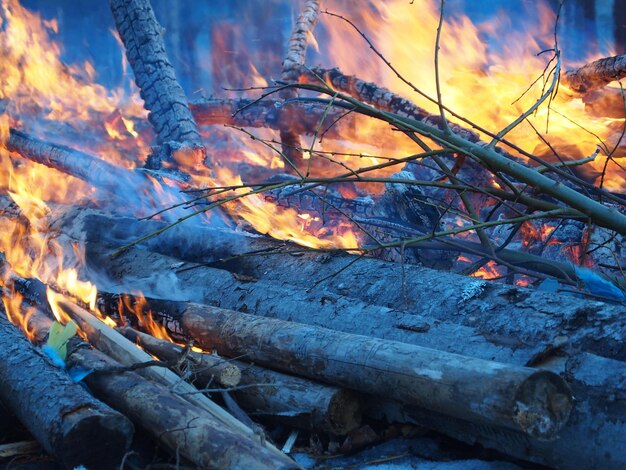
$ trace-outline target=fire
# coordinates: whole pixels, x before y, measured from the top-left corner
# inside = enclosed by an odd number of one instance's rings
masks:
[[[152,311],[149,307],[146,299],[141,293],[131,296],[122,296],[119,301],[118,308],[118,312],[121,318],[126,319],[128,312],[138,318],[141,328],[156,338],[165,340],[170,342],[174,342],[171,338],[166,328],[154,320]]]
[[[96,82],[97,72],[91,63],[66,64],[61,61],[62,47],[50,37],[59,30],[56,20],[46,20],[21,6],[17,0],[0,0],[0,187],[19,208],[21,218],[0,216],[0,247],[13,271],[23,277],[37,278],[89,307],[111,326],[115,322],[100,315],[96,308],[97,287],[79,276],[85,254],[80,246],[69,249],[57,240],[52,224],[59,204],[93,202],[96,189],[79,180],[9,154],[4,147],[12,127],[89,152],[130,171],[140,166],[150,151],[152,136],[139,123],[147,119],[135,86],[109,90]],[[539,5],[534,15],[512,20],[502,15],[487,23],[473,24],[466,16],[446,15],[441,41],[440,76],[444,104],[486,129],[497,132],[515,119],[535,101],[551,78],[542,77],[550,54],[535,54],[552,46],[555,13]],[[165,177],[146,177],[146,186],[138,191],[129,211],[136,217],[183,201],[178,189],[227,187],[262,181],[292,168],[280,154],[280,133],[267,130],[256,133],[256,140],[235,129],[204,129],[207,152],[215,164],[211,170],[203,166],[197,150],[178,150],[171,165],[190,175],[191,181],[187,187]],[[440,2],[395,0],[361,3],[329,0],[327,6],[356,22],[400,73],[430,96],[435,96],[434,49]],[[346,217],[327,218],[301,209],[283,207],[246,187],[218,195],[221,199],[240,196],[222,205],[235,222],[261,233],[309,247],[355,249],[362,244],[361,230]],[[611,149],[623,121],[586,115],[583,102],[563,88],[548,107],[541,108],[525,122],[506,136],[522,148],[553,162],[559,160],[542,138],[547,137],[564,160],[576,160],[594,153],[599,135]],[[318,132],[314,137],[302,137],[302,161],[293,162],[303,178],[329,178],[357,169],[378,164],[393,156],[415,154],[415,143],[374,120],[360,119],[350,139],[330,141]],[[402,94],[436,115],[439,107],[413,92],[371,52],[358,34],[338,18],[321,15],[320,29],[308,37],[309,45],[331,65]],[[229,22],[211,33],[216,87],[265,87],[268,83],[267,67],[246,50],[245,30]],[[525,246],[549,242],[553,226],[526,223],[521,230]],[[332,186],[345,198],[382,194],[385,185],[378,183]],[[168,333],[153,318],[142,301],[131,308],[152,335],[170,340]],[[610,190],[623,190],[625,179],[620,167],[610,161],[603,184]],[[11,320],[26,326],[28,312],[21,312],[21,299],[16,294],[4,303]],[[597,158],[584,176],[597,184],[606,158]],[[492,261],[473,274],[486,279],[500,276]],[[58,304],[58,293],[49,290],[48,298],[60,321],[67,320]],[[399,170],[399,166],[374,171],[366,175],[384,178]],[[498,47],[486,40],[490,37],[507,37]],[[623,157],[623,148],[618,148],[614,158]],[[518,27],[521,21],[528,22],[524,31]],[[461,218],[449,223],[465,225]],[[565,52],[563,70],[569,66]],[[124,54],[120,51],[120,60],[126,65]]]

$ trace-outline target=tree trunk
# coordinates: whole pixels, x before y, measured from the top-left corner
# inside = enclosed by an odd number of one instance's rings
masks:
[[[305,0],[300,14],[293,28],[288,45],[288,51],[283,64],[281,79],[287,82],[292,82],[297,80],[299,74],[298,70],[300,66],[304,65],[305,61],[309,35],[311,35],[317,23],[320,10],[320,0]],[[290,123],[285,123],[286,125],[280,129],[280,137],[282,144],[282,152],[286,159],[294,165],[298,166],[299,162],[302,158],[301,146],[299,133],[291,127]],[[292,88],[288,88],[281,91],[280,95],[282,99],[287,100],[297,97],[297,91]]]
[[[126,55],[135,75],[135,79],[145,104],[146,109],[150,111],[149,118],[157,136],[157,142],[160,147],[149,159],[148,166],[152,168],[159,168],[161,159],[170,160],[175,157],[177,152],[190,153],[200,158],[204,158],[205,152],[196,124],[189,109],[186,96],[175,75],[174,69],[167,56],[163,39],[163,28],[158,24],[149,0],[110,0],[110,4],[118,31],[126,50]]]
[[[132,424],[126,418],[95,399],[79,385],[74,383],[67,374],[49,363],[40,352],[33,347],[19,330],[10,324],[3,311],[0,315],[0,384],[0,399],[11,409],[47,452],[53,455],[69,469],[82,465],[91,469],[107,469],[119,464],[130,446],[133,432]]]
[[[260,384],[258,387],[235,389],[234,394],[239,404],[253,416],[273,420],[291,426],[339,435],[344,435],[358,427],[361,422],[361,399],[357,394],[340,388],[324,385],[305,379],[288,375],[242,362],[230,360],[226,361],[218,358],[218,367],[225,364],[238,370],[241,386]],[[168,361],[175,359],[182,354],[182,347],[156,338],[128,327],[118,329],[131,341],[139,340],[143,348],[151,354]],[[214,376],[220,385],[233,386],[224,383],[214,365],[216,355],[196,353],[192,351],[188,357],[192,364],[194,383],[200,388],[212,385]],[[105,308],[109,309],[118,303],[117,296],[108,297]]]

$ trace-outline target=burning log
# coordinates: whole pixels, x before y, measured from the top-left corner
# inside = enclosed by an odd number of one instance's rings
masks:
[[[68,468],[84,465],[90,468],[111,468],[120,462],[130,446],[133,432],[132,424],[122,415],[92,397],[79,385],[74,383],[66,373],[52,365],[29,342],[17,328],[11,325],[3,312],[0,316],[1,341],[0,346],[0,398],[29,430],[45,450],[56,457]]]
[[[238,402],[249,412],[255,416],[270,419],[291,426],[323,432],[329,432],[335,435],[344,435],[361,425],[361,398],[354,393],[344,389],[323,385],[309,380],[281,373],[233,360],[226,362],[240,371],[242,385],[247,386],[260,385],[256,387],[242,388],[234,392]],[[146,351],[164,360],[171,360],[181,355],[183,349],[176,345],[126,327],[119,330],[128,338],[134,341],[139,340]],[[190,352],[189,357],[193,362],[194,375],[199,386],[204,386],[211,382],[212,366],[198,367],[198,364],[204,364],[208,361],[212,362],[213,355]]]
[[[556,438],[557,433],[567,420],[572,404],[569,389],[563,380],[555,374],[478,359],[402,343],[343,333],[318,327],[272,319],[196,304],[186,304],[184,308],[163,312],[162,322],[175,332],[194,339],[204,348],[214,348],[228,356],[244,355],[249,359],[264,365],[368,393],[384,396],[474,422],[502,426],[522,431],[538,438],[550,440]]]
[[[204,387],[213,383],[214,381],[225,387],[235,387],[240,383],[242,375],[241,369],[234,362],[225,360],[214,354],[203,354],[192,351],[185,352],[181,347],[173,343],[158,339],[152,336],[133,329],[129,327],[122,327],[119,330],[125,337],[132,341],[141,345],[146,351],[162,360],[170,362],[178,360],[185,354],[185,358],[191,366],[191,372],[194,384],[196,384],[200,387]]]
[[[414,119],[443,130],[443,123],[439,115],[434,115],[419,107],[410,101],[381,86],[362,80],[357,77],[343,74],[338,68],[328,69],[317,67],[309,69],[300,66],[298,78],[314,85],[320,85],[320,78],[327,80],[335,90],[345,93],[373,106],[378,109]],[[478,134],[453,123],[448,123],[452,131],[470,142],[479,142],[480,138]]]
[[[146,109],[150,111],[149,118],[157,136],[157,141],[160,147],[149,158],[147,167],[159,169],[161,160],[171,161],[176,152],[191,153],[204,157],[205,151],[195,122],[189,109],[184,91],[176,79],[174,69],[167,56],[162,36],[163,28],[158,24],[149,0],[110,0],[110,4],[120,37],[124,44],[128,60],[133,70],[141,95],[144,100]]]
[[[575,92],[579,94],[586,94],[596,89],[603,87],[611,82],[622,79],[626,76],[626,55],[620,55],[611,57],[599,59],[575,70],[567,71],[562,78],[562,83]]]
[[[335,108],[327,109],[326,105],[310,101],[287,100],[283,102],[269,99],[258,101],[247,99],[209,99],[207,100],[191,102],[189,105],[198,125],[228,125],[240,127],[267,128],[278,130],[289,128],[293,134],[302,135],[312,135],[323,118],[334,125],[327,130],[325,137],[332,139],[350,139],[356,136],[356,128],[358,116],[352,114],[342,117],[346,110]]]
[[[625,118],[626,114],[625,94],[621,89],[609,87],[606,87],[600,90],[595,90],[585,94],[582,99],[585,104],[585,110],[594,116],[621,119]]]
[[[9,137],[4,145],[9,151],[17,153],[23,157],[32,161],[58,170],[88,182],[99,188],[112,192],[118,191],[125,184],[133,187],[137,186],[138,181],[132,181],[133,173],[86,153],[65,146],[42,141],[15,129],[11,129]]]
[[[301,12],[295,24],[289,41],[287,54],[283,63],[283,68],[281,77],[283,81],[291,82],[297,80],[299,67],[305,64],[306,52],[309,38],[318,20],[320,9],[320,0],[306,0],[304,4]],[[299,134],[289,125],[281,129],[280,134],[282,145],[282,152],[286,159],[291,162],[297,162],[301,157],[301,147]],[[281,91],[280,96],[284,99],[296,98],[297,92],[294,88],[289,88]]]
[[[231,453],[228,448],[220,448],[223,454],[213,455],[212,458],[222,462],[230,462],[235,466],[225,468],[237,468],[237,462],[258,462],[245,468],[297,468],[297,465],[272,445],[259,437],[253,431],[237,420],[202,394],[194,387],[183,381],[175,374],[167,369],[154,370],[153,368],[143,368],[139,374],[145,377],[167,387],[195,407],[204,412],[207,422],[218,423],[210,427],[216,432],[221,432],[229,435],[237,435],[245,450],[241,455]],[[90,313],[75,304],[62,300],[58,304],[80,327],[87,336],[93,346],[125,366],[132,366],[151,361],[151,357],[141,350],[119,333],[115,331],[96,318]]]

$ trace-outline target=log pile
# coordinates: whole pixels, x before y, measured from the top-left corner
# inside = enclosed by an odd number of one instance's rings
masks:
[[[2,146],[14,154],[84,180],[113,199],[123,185],[149,195],[153,176],[173,170],[181,174],[180,189],[192,189],[183,165],[188,154],[210,169],[214,167],[197,127],[217,124],[277,129],[291,176],[249,188],[271,188],[265,198],[326,216],[326,205],[365,229],[380,225],[394,234],[387,240],[367,231],[376,244],[360,246],[361,255],[301,250],[293,245],[226,229],[172,230],[166,222],[128,218],[122,210],[50,204],[47,225],[61,247],[86,246],[82,275],[104,279],[94,305],[88,306],[55,283],[21,277],[5,259],[2,263],[3,311],[0,320],[0,436],[13,413],[45,451],[65,467],[111,468],[137,452],[136,434],[146,435],[168,456],[199,468],[300,468],[258,423],[341,437],[358,432],[364,422],[412,422],[470,444],[477,443],[517,459],[557,468],[626,467],[626,453],[615,430],[626,426],[626,413],[621,405],[626,377],[626,317],[622,299],[609,289],[596,297],[498,284],[430,268],[449,268],[460,251],[498,262],[512,269],[573,287],[582,280],[576,266],[496,246],[487,231],[498,223],[482,217],[475,200],[498,199],[499,215],[525,224],[533,213],[589,223],[623,237],[626,231],[622,199],[600,188],[592,188],[557,164],[532,169],[515,155],[524,153],[506,140],[507,129],[495,134],[447,122],[443,105],[435,116],[387,89],[333,69],[305,67],[307,39],[318,20],[320,1],[306,1],[293,30],[275,99],[208,100],[189,104],[168,60],[158,24],[148,0],[110,0],[112,11],[157,139],[146,166],[151,172],[125,170],[84,152],[40,140],[11,128]],[[301,174],[302,135],[317,135],[320,121],[338,121],[325,135],[330,138],[351,139],[362,118],[380,119],[416,143],[424,153],[393,164],[406,164],[399,176],[386,179],[385,193],[374,201],[343,198],[320,186],[338,182],[361,183],[362,172],[348,171],[332,182]],[[624,57],[613,57],[564,74],[564,82],[572,92],[585,95],[624,75]],[[449,211],[440,204],[452,192],[472,222],[479,241],[458,240],[440,226]],[[55,321],[79,327],[80,336],[66,340],[56,355],[45,352],[57,334]],[[33,221],[2,196],[0,218],[28,227]],[[397,263],[363,255],[398,249]],[[299,90],[328,94],[332,100],[300,98]],[[9,310],[16,302],[30,313],[19,321]],[[416,184],[421,165],[432,167],[426,181]],[[621,283],[606,275],[601,280],[619,291]],[[301,194],[313,194],[315,203],[306,207]],[[418,251],[414,258],[405,257],[405,246]],[[157,326],[168,340],[152,336]],[[424,252],[436,252],[432,265]],[[130,294],[139,288],[147,297]],[[489,186],[493,177],[503,185]]]

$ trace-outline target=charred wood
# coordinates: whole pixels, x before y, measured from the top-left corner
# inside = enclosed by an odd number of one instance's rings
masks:
[[[266,318],[192,303],[168,310],[164,308],[159,313],[160,321],[175,332],[194,339],[204,348],[215,349],[229,356],[244,355],[250,360],[289,372],[364,392],[395,399],[473,422],[508,427],[541,439],[553,440],[567,420],[573,403],[568,387],[558,375],[547,372],[502,364],[403,343],[356,335],[352,335],[314,326]]]
[[[298,69],[305,63],[306,53],[309,38],[318,20],[320,9],[320,0],[305,0],[301,13],[296,22],[292,31],[288,46],[288,51],[284,61],[281,78],[285,81],[290,82],[296,80],[299,74]],[[301,152],[300,135],[290,126],[280,129],[280,136],[282,144],[282,152],[286,159],[296,165],[301,156]],[[294,88],[289,88],[281,91],[280,96],[284,99],[296,98],[297,92]]]
[[[562,82],[572,90],[579,94],[585,94],[602,87],[614,81],[619,80],[626,76],[626,55],[619,55],[600,59],[585,65],[579,69],[568,71],[562,76]]]
[[[40,352],[33,347],[18,329],[10,324],[3,311],[0,317],[0,326],[3,340],[0,344],[0,398],[13,411],[46,451],[58,458],[68,469],[81,465],[91,468],[111,468],[120,462],[130,446],[133,432],[132,424],[122,415],[95,399],[79,385],[74,383],[65,372],[49,363]]]
[[[362,80],[357,77],[343,74],[338,68],[326,69],[318,67],[309,69],[300,66],[298,78],[312,84],[320,84],[320,78],[328,81],[334,89],[352,96],[381,110],[390,112],[414,119],[442,130],[444,124],[439,115],[434,115],[419,107],[407,99],[373,83]],[[471,142],[479,142],[480,138],[478,134],[453,123],[449,123],[450,129],[458,135]]]
[[[205,151],[194,119],[189,109],[186,96],[175,75],[174,69],[167,56],[162,35],[164,30],[158,23],[149,0],[110,0],[110,5],[120,37],[125,47],[128,60],[132,68],[146,108],[149,112],[149,119],[157,136],[158,149],[149,157],[147,167],[159,169],[161,159],[172,160],[177,152],[192,153],[201,158],[205,158]]]
[[[339,435],[344,435],[358,427],[361,422],[361,398],[356,394],[347,390],[317,383],[300,377],[292,376],[239,361],[218,359],[224,364],[228,364],[240,371],[241,384],[250,387],[238,389],[233,392],[239,404],[253,416],[279,422],[291,426]],[[182,348],[172,343],[154,338],[131,328],[126,327],[119,330],[127,337],[134,341],[138,338],[146,351],[164,360],[174,359],[182,353]],[[214,368],[211,364],[215,355],[198,353],[191,351],[188,358],[193,362],[194,383],[200,387],[210,385]],[[104,300],[107,305],[99,304],[107,310],[117,303],[116,295]],[[219,380],[217,375],[217,381],[224,385],[229,386]],[[260,386],[251,387],[256,384]]]

